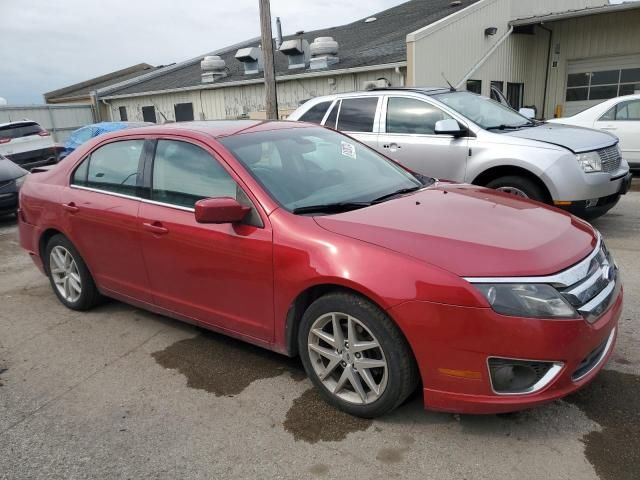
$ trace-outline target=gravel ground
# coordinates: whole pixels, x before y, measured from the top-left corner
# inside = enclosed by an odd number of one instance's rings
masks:
[[[627,296],[618,346],[606,370],[587,388],[566,399],[523,413],[497,416],[459,416],[424,411],[418,396],[389,416],[377,421],[356,420],[330,408],[315,395],[298,362],[209,332],[112,301],[84,315],[68,311],[57,302],[47,282],[19,249],[14,221],[0,221],[0,479],[35,478],[365,478],[509,479],[636,480],[640,477],[640,327],[640,183],[611,213],[593,223],[601,230],[623,271]]]

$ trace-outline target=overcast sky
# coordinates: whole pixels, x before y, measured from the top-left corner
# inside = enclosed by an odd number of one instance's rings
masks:
[[[259,35],[258,0],[113,0],[103,1],[81,0],[0,0],[0,97],[6,98],[10,104],[43,103],[43,93],[142,62],[158,65],[182,61]],[[284,34],[344,24],[401,3],[404,0],[370,0],[366,2],[338,0],[271,0],[272,17],[282,16]]]

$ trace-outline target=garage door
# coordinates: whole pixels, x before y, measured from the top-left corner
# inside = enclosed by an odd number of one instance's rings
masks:
[[[564,116],[570,116],[608,99],[627,94],[640,93],[640,54],[631,56],[599,58],[575,61],[569,61],[566,87]]]

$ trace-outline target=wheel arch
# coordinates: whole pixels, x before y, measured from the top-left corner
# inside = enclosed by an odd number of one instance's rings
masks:
[[[51,238],[59,234],[67,237],[62,231],[56,228],[48,228],[41,233],[38,243],[38,253],[42,262],[42,265],[46,274],[49,275],[48,263],[45,258],[45,253],[46,247]]]
[[[550,190],[544,181],[538,176],[526,168],[512,165],[502,165],[492,167],[478,174],[471,183],[476,185],[485,186],[491,181],[504,176],[521,176],[537,184],[543,191],[545,195],[545,198],[548,203],[552,202],[553,198]]]

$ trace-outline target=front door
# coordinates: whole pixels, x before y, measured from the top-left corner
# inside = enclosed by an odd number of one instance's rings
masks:
[[[432,177],[456,181],[464,181],[468,154],[468,138],[455,138],[450,135],[435,135],[435,125],[437,121],[453,118],[438,107],[428,102],[415,98],[390,96],[385,99],[382,118],[381,133],[378,140],[378,151],[392,158],[413,171]]]
[[[273,289],[272,234],[269,225],[265,225],[253,205],[238,184],[216,159],[209,148],[182,141],[161,138],[157,144],[152,173],[152,203],[143,203],[140,208],[139,220],[143,233],[143,251],[156,305],[203,323],[265,341],[271,341],[273,337]],[[254,209],[244,224],[197,224],[194,214],[194,205],[198,200],[213,197],[232,197]]]
[[[611,132],[619,138],[623,157],[627,162],[636,164],[640,163],[640,130],[640,99],[635,100],[630,100],[619,103],[601,117],[594,125],[595,128],[605,130]]]
[[[152,302],[140,244],[140,230],[138,221],[140,165],[145,140],[127,140],[113,142],[102,146],[92,152],[75,170],[70,187],[65,189],[61,197],[62,206],[75,245],[88,265],[99,287],[145,302]]]

